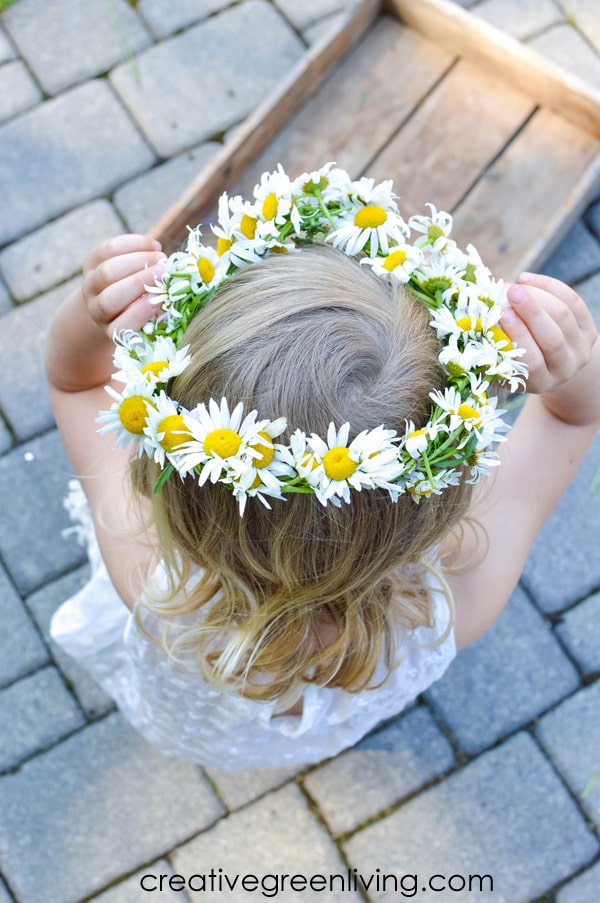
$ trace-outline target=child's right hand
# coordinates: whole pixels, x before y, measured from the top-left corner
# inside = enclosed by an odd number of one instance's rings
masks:
[[[518,284],[511,285],[508,290],[508,297],[511,307],[506,310],[502,319],[502,327],[516,344],[525,350],[524,360],[529,368],[527,390],[529,394],[542,396],[545,404],[559,419],[575,424],[590,423],[600,418],[600,344],[594,319],[581,297],[571,288],[555,278],[532,274],[522,274]]]
[[[155,276],[162,273],[161,261],[166,259],[159,242],[146,236],[134,234],[125,234],[104,241],[90,252],[83,264],[82,294],[89,316],[106,334],[111,341],[114,332],[124,329],[140,330],[156,311],[156,305],[151,303],[154,296],[145,291],[144,285],[153,284]]]

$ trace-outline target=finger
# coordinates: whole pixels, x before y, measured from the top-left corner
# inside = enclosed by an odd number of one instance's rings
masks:
[[[84,276],[84,292],[91,294],[99,294],[109,286],[115,284],[129,276],[152,267],[165,258],[162,252],[152,251],[136,251],[114,256],[103,261],[91,271]]]
[[[131,329],[139,332],[145,324],[155,316],[157,312],[156,296],[148,293],[143,293],[111,322],[110,326],[111,336],[115,332],[119,332],[124,329]]]
[[[155,277],[160,276],[164,268],[159,264],[152,267],[139,270],[119,280],[110,284],[95,297],[95,302],[90,313],[100,323],[109,325],[114,329],[114,321],[134,303],[147,293],[146,286],[154,284]]]
[[[529,380],[533,379],[540,371],[545,370],[545,361],[542,352],[526,324],[513,308],[507,308],[504,312],[500,321],[500,325],[517,347],[524,351],[522,359],[527,365],[529,373]]]
[[[109,258],[137,251],[155,252],[161,250],[161,245],[156,239],[140,234],[123,234],[103,241],[92,250],[86,258],[83,269],[93,269]]]
[[[567,284],[556,278],[549,276],[524,272],[519,277],[520,284],[539,288],[551,294],[568,305],[580,327],[586,331],[595,330],[595,324],[591,312],[579,294]]]

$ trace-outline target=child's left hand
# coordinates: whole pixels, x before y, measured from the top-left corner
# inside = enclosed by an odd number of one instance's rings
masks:
[[[113,332],[125,329],[139,330],[156,313],[156,305],[152,304],[153,296],[145,291],[145,285],[153,283],[155,277],[162,272],[161,262],[166,259],[159,242],[144,235],[127,234],[112,238],[100,244],[90,252],[83,264],[82,294],[89,316],[106,334],[112,341]]]

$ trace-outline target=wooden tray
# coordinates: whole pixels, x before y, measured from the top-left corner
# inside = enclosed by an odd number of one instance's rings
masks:
[[[472,241],[495,274],[511,280],[523,269],[536,269],[582,209],[600,176],[600,94],[540,55],[447,0],[361,0],[348,15],[338,30],[311,51],[278,89],[241,126],[151,231],[169,252],[185,239],[186,227],[214,217],[214,205],[221,192],[249,194],[262,171],[274,169],[280,161],[291,177],[333,160],[356,178],[364,174],[379,180],[392,178],[403,215],[421,212],[426,201],[455,214],[454,236],[463,246]]]

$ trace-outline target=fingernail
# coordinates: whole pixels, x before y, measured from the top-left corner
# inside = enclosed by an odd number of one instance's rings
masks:
[[[519,282],[524,283],[529,283],[533,282],[534,278],[533,274],[528,272],[524,272],[520,274],[519,278]]]
[[[526,291],[518,285],[514,285],[511,289],[508,295],[510,303],[517,306],[525,301],[527,297]]]
[[[159,241],[158,241],[154,239],[153,238],[152,243],[154,250],[161,251],[162,247]]]

